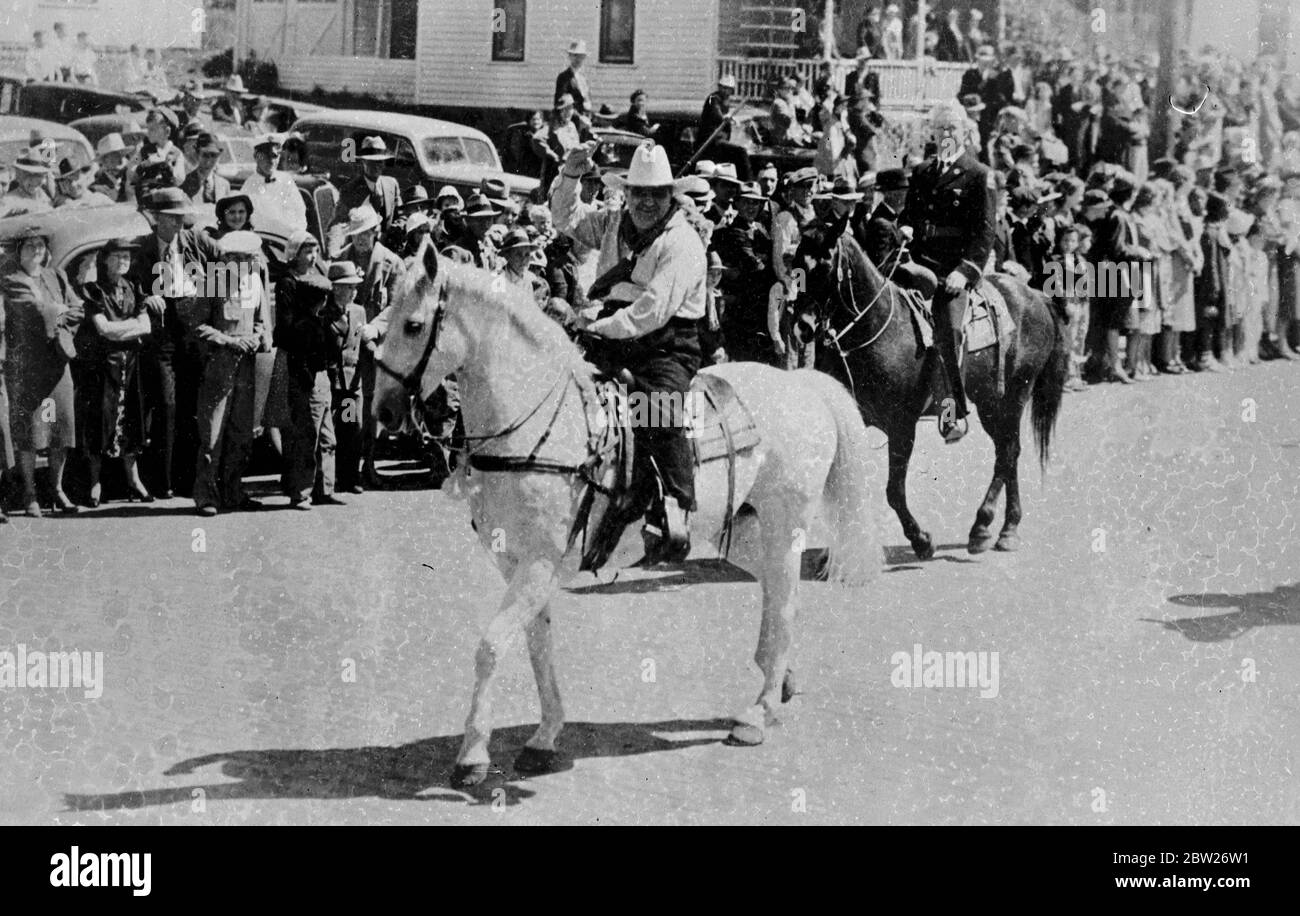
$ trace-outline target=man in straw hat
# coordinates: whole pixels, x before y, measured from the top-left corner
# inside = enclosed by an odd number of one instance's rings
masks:
[[[51,199],[46,190],[47,179],[51,172],[50,168],[45,161],[28,151],[16,159],[12,164],[15,184],[0,200],[0,218],[45,212],[52,209]]]
[[[355,176],[340,188],[335,223],[346,221],[351,210],[367,203],[380,216],[382,231],[388,231],[401,200],[400,188],[396,179],[385,174],[388,165],[394,157],[381,136],[363,137],[356,151],[356,157],[361,166],[361,174]]]
[[[654,427],[636,427],[643,506],[654,491],[651,461],[663,480],[664,526],[658,539],[647,542],[647,559],[679,561],[689,552],[688,513],[696,509],[691,448],[685,434],[685,398],[701,360],[698,326],[706,311],[706,264],[704,246],[673,193],[681,186],[674,180],[665,150],[649,141],[637,149],[626,176],[606,175],[607,184],[625,193],[624,208],[600,209],[581,201],[578,189],[581,175],[588,170],[595,145],[588,143],[569,152],[550,205],[557,229],[582,244],[598,249],[598,277],[586,296],[598,309],[598,318],[586,324],[586,331],[600,340],[593,355],[616,374],[625,370],[636,390],[670,405],[682,404],[683,410],[669,409]]]
[[[126,144],[121,134],[114,131],[101,138],[96,145],[96,159],[98,166],[89,188],[102,194],[117,202],[124,202],[128,199],[127,178],[127,161],[135,150]]]
[[[113,200],[101,193],[88,190],[88,186],[94,166],[89,163],[80,166],[76,165],[68,158],[63,158],[54,175],[57,193],[54,202],[54,208],[86,208],[112,205]]]
[[[264,229],[268,220],[277,224],[288,234],[307,227],[306,206],[293,176],[276,168],[279,159],[281,144],[280,139],[273,133],[260,138],[254,147],[256,172],[246,180],[241,189],[250,199],[255,209],[260,213]]]
[[[401,259],[378,240],[381,222],[377,213],[367,204],[348,212],[348,222],[343,228],[344,247],[336,261],[353,263],[363,279],[354,300],[364,310],[366,321],[371,322],[392,303],[399,282],[404,274],[404,265]],[[378,430],[372,414],[372,406],[375,376],[372,348],[363,351],[359,365],[362,382],[363,399],[361,419],[361,445],[364,483],[378,488],[380,481],[374,462],[374,446]],[[371,335],[370,342],[378,344],[378,335]]]
[[[199,515],[212,516],[221,511],[258,509],[261,505],[244,494],[242,475],[251,454],[255,421],[255,354],[271,350],[271,331],[268,323],[269,291],[264,287],[257,263],[262,251],[261,237],[249,230],[230,232],[219,241],[219,260],[236,265],[236,279],[224,295],[206,299],[206,306],[200,313],[195,335],[206,351],[196,410],[199,440],[193,497]]]
[[[935,272],[940,284],[933,301],[934,328],[934,377],[940,391],[946,377],[951,404],[935,397],[941,407],[938,426],[947,443],[958,441],[968,431],[967,405],[958,362],[959,337],[969,287],[979,283],[994,243],[994,194],[992,173],[971,154],[961,140],[967,120],[964,109],[955,100],[934,106],[928,119],[938,154],[917,167],[912,177],[899,223],[913,228],[912,250],[916,261]]]

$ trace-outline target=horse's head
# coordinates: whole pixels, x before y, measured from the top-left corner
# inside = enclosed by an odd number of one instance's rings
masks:
[[[444,379],[463,365],[469,353],[471,340],[463,321],[463,312],[448,294],[447,274],[449,269],[427,238],[395,297],[381,351],[376,358],[375,416],[389,431],[396,431],[405,417],[410,397],[415,394],[422,400],[427,399]]]
[[[840,239],[843,233],[833,231],[830,227],[821,226],[804,232],[794,258],[794,267],[804,271],[804,289],[802,295],[818,305],[818,312],[825,312],[829,305],[837,301],[837,261]]]

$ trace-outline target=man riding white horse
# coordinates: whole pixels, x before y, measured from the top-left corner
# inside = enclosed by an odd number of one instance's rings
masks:
[[[590,170],[595,143],[582,144],[568,152],[550,203],[556,229],[599,252],[598,277],[586,295],[592,306],[578,324],[597,339],[589,355],[612,375],[629,374],[633,392],[665,407],[649,424],[635,427],[640,486],[653,480],[652,461],[663,484],[664,535],[648,550],[647,561],[678,562],[689,553],[688,513],[695,511],[694,456],[686,434],[685,405],[689,388],[702,360],[697,327],[706,310],[706,253],[698,234],[685,217],[664,149],[649,141],[638,149],[626,177],[607,175],[605,183],[624,192],[627,205],[622,209],[601,209],[580,200],[580,178]]]

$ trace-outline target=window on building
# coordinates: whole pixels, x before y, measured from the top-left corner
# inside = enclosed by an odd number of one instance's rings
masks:
[[[600,38],[599,59],[601,63],[630,64],[634,63],[635,0],[601,0]]]
[[[413,60],[415,56],[418,0],[353,0],[352,51],[355,56]]]
[[[492,61],[520,62],[525,59],[526,0],[498,0],[493,10],[492,31]]]

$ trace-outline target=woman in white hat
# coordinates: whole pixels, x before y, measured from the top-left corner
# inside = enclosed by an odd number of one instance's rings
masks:
[[[12,163],[12,169],[14,173],[14,186],[0,200],[0,218],[45,212],[52,209],[51,199],[46,190],[47,179],[50,174],[50,167],[45,161],[29,151]]]
[[[251,452],[254,427],[254,354],[271,350],[271,336],[266,321],[268,299],[259,268],[262,248],[261,237],[250,231],[230,232],[219,241],[221,258],[227,267],[225,295],[203,300],[211,305],[200,319],[194,335],[207,349],[198,396],[199,449],[193,495],[199,515],[211,516],[223,511],[259,508],[258,504],[245,495],[241,478]]]
[[[600,341],[592,354],[612,372],[629,374],[635,390],[667,404],[682,404],[701,360],[699,322],[706,315],[707,294],[705,247],[684,214],[680,182],[674,180],[665,150],[651,142],[638,147],[626,176],[606,175],[605,182],[625,193],[624,208],[599,209],[580,200],[579,179],[590,167],[595,145],[587,143],[569,152],[550,205],[556,227],[579,243],[599,249],[598,278],[587,293],[599,316],[584,322],[586,331]],[[649,551],[650,559],[680,561],[688,553],[687,514],[695,509],[692,451],[685,435],[685,416],[672,411],[652,428],[636,427],[640,456],[652,458],[664,482],[663,534]],[[649,462],[641,465],[639,480],[647,496],[655,488]]]

